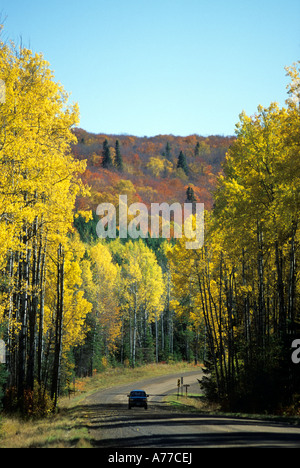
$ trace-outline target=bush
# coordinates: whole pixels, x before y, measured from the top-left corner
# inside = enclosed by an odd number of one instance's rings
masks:
[[[53,412],[54,406],[49,394],[43,387],[36,384],[34,390],[24,390],[23,397],[20,401],[19,397],[18,399],[17,390],[15,387],[10,387],[6,390],[6,394],[4,400],[4,407],[7,412],[16,412],[20,411],[24,416],[31,418],[42,418],[47,416]]]

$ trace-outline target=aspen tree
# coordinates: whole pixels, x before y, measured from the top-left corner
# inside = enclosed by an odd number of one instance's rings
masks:
[[[4,293],[1,299],[5,309],[3,319],[7,321],[8,337],[8,364],[11,385],[17,388],[20,402],[25,390],[33,390],[36,366],[38,370],[38,382],[42,382],[42,370],[45,357],[43,343],[48,330],[45,326],[47,319],[45,315],[49,308],[45,301],[48,295],[47,287],[56,256],[54,252],[61,246],[62,251],[67,252],[68,236],[73,228],[73,210],[77,194],[85,190],[77,175],[85,170],[85,162],[75,161],[70,153],[70,145],[76,141],[71,128],[78,123],[78,105],[68,105],[68,96],[60,84],[55,83],[53,74],[41,54],[34,54],[29,50],[24,48],[16,49],[13,44],[6,44],[0,42],[0,77],[5,83],[5,102],[1,103],[0,124],[0,200],[1,204],[0,223],[0,270],[7,272],[9,285],[8,298]],[[64,291],[60,283],[60,294],[57,298],[56,318],[59,322],[57,330],[58,344],[63,345],[64,335],[60,333],[60,315],[64,313],[62,305],[62,295]],[[76,295],[76,287],[71,293]],[[62,271],[59,275],[61,284]]]
[[[228,402],[232,407],[246,404],[258,410],[274,407],[284,401],[291,402],[291,392],[296,390],[299,381],[293,373],[287,355],[288,342],[299,327],[299,315],[296,308],[299,303],[299,286],[297,282],[299,247],[299,215],[300,211],[299,130],[300,113],[299,100],[299,67],[295,66],[286,69],[292,81],[288,87],[290,98],[286,101],[287,107],[281,108],[274,102],[268,107],[258,106],[257,113],[250,118],[243,112],[237,125],[237,138],[228,151],[214,196],[214,209],[211,215],[206,217],[206,237],[204,247],[198,251],[184,251],[184,239],[180,239],[169,255],[174,286],[173,293],[175,297],[174,306],[178,315],[188,310],[194,321],[203,318],[209,347],[211,367],[218,396]]]

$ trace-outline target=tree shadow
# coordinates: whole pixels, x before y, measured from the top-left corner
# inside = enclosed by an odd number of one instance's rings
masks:
[[[142,408],[137,408],[129,411],[126,404],[96,404],[82,405],[70,410],[75,415],[84,415],[88,423],[82,426],[88,427],[91,437],[91,445],[96,448],[111,448],[152,447],[231,447],[235,446],[242,447],[294,447],[300,448],[300,431],[296,427],[294,432],[285,432],[286,425],[277,422],[253,420],[234,417],[227,417],[170,410],[170,407],[162,404],[150,406],[147,411]],[[225,425],[244,427],[243,431],[226,432]],[[137,427],[146,434],[132,435]],[[194,432],[188,429],[199,425],[200,431]],[[201,427],[209,428],[215,426],[207,431],[201,432]],[[114,432],[119,435],[122,431],[122,437],[117,438],[113,436]],[[186,431],[182,432],[182,426],[186,426]],[[253,426],[257,426],[257,431],[253,430]],[[272,428],[277,428],[277,432],[273,432]],[[156,430],[155,427],[159,427],[159,434]],[[167,429],[162,432],[162,428]]]

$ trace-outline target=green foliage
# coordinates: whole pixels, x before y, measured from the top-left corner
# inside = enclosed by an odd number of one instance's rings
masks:
[[[0,410],[2,409],[4,394],[5,396],[5,388],[7,384],[8,377],[9,375],[5,365],[4,364],[0,364]]]
[[[75,218],[74,219],[74,226],[79,234],[80,236],[81,241],[88,244],[93,242],[97,240],[98,236],[97,237],[96,227],[99,220],[94,210],[92,213],[92,219],[91,219],[87,221],[85,219],[81,214],[77,214]]]
[[[187,176],[189,172],[189,170],[185,155],[184,154],[181,150],[180,152],[177,163],[177,169],[182,169]]]
[[[102,157],[102,167],[107,169],[112,168],[113,164],[113,163],[110,150],[107,139],[106,139],[103,144]]]
[[[121,156],[119,140],[116,140],[115,147],[115,167],[121,172],[122,172],[124,168],[122,154]]]

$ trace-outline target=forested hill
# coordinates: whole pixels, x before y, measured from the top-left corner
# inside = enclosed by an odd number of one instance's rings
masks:
[[[115,202],[119,194],[127,194],[129,203],[136,201],[143,202],[148,206],[153,202],[162,202],[173,203],[174,201],[185,202],[187,197],[186,192],[188,187],[192,187],[195,200],[205,204],[205,209],[210,209],[212,205],[212,192],[215,186],[216,177],[221,168],[221,164],[228,149],[236,138],[232,136],[210,136],[206,137],[195,135],[185,137],[169,135],[160,135],[152,137],[139,137],[128,135],[110,135],[90,133],[77,127],[74,131],[78,141],[72,148],[73,155],[79,160],[83,159],[87,160],[87,169],[82,176],[83,182],[91,186],[91,196],[84,199],[80,197],[77,202],[77,209],[95,209],[100,202]]]

